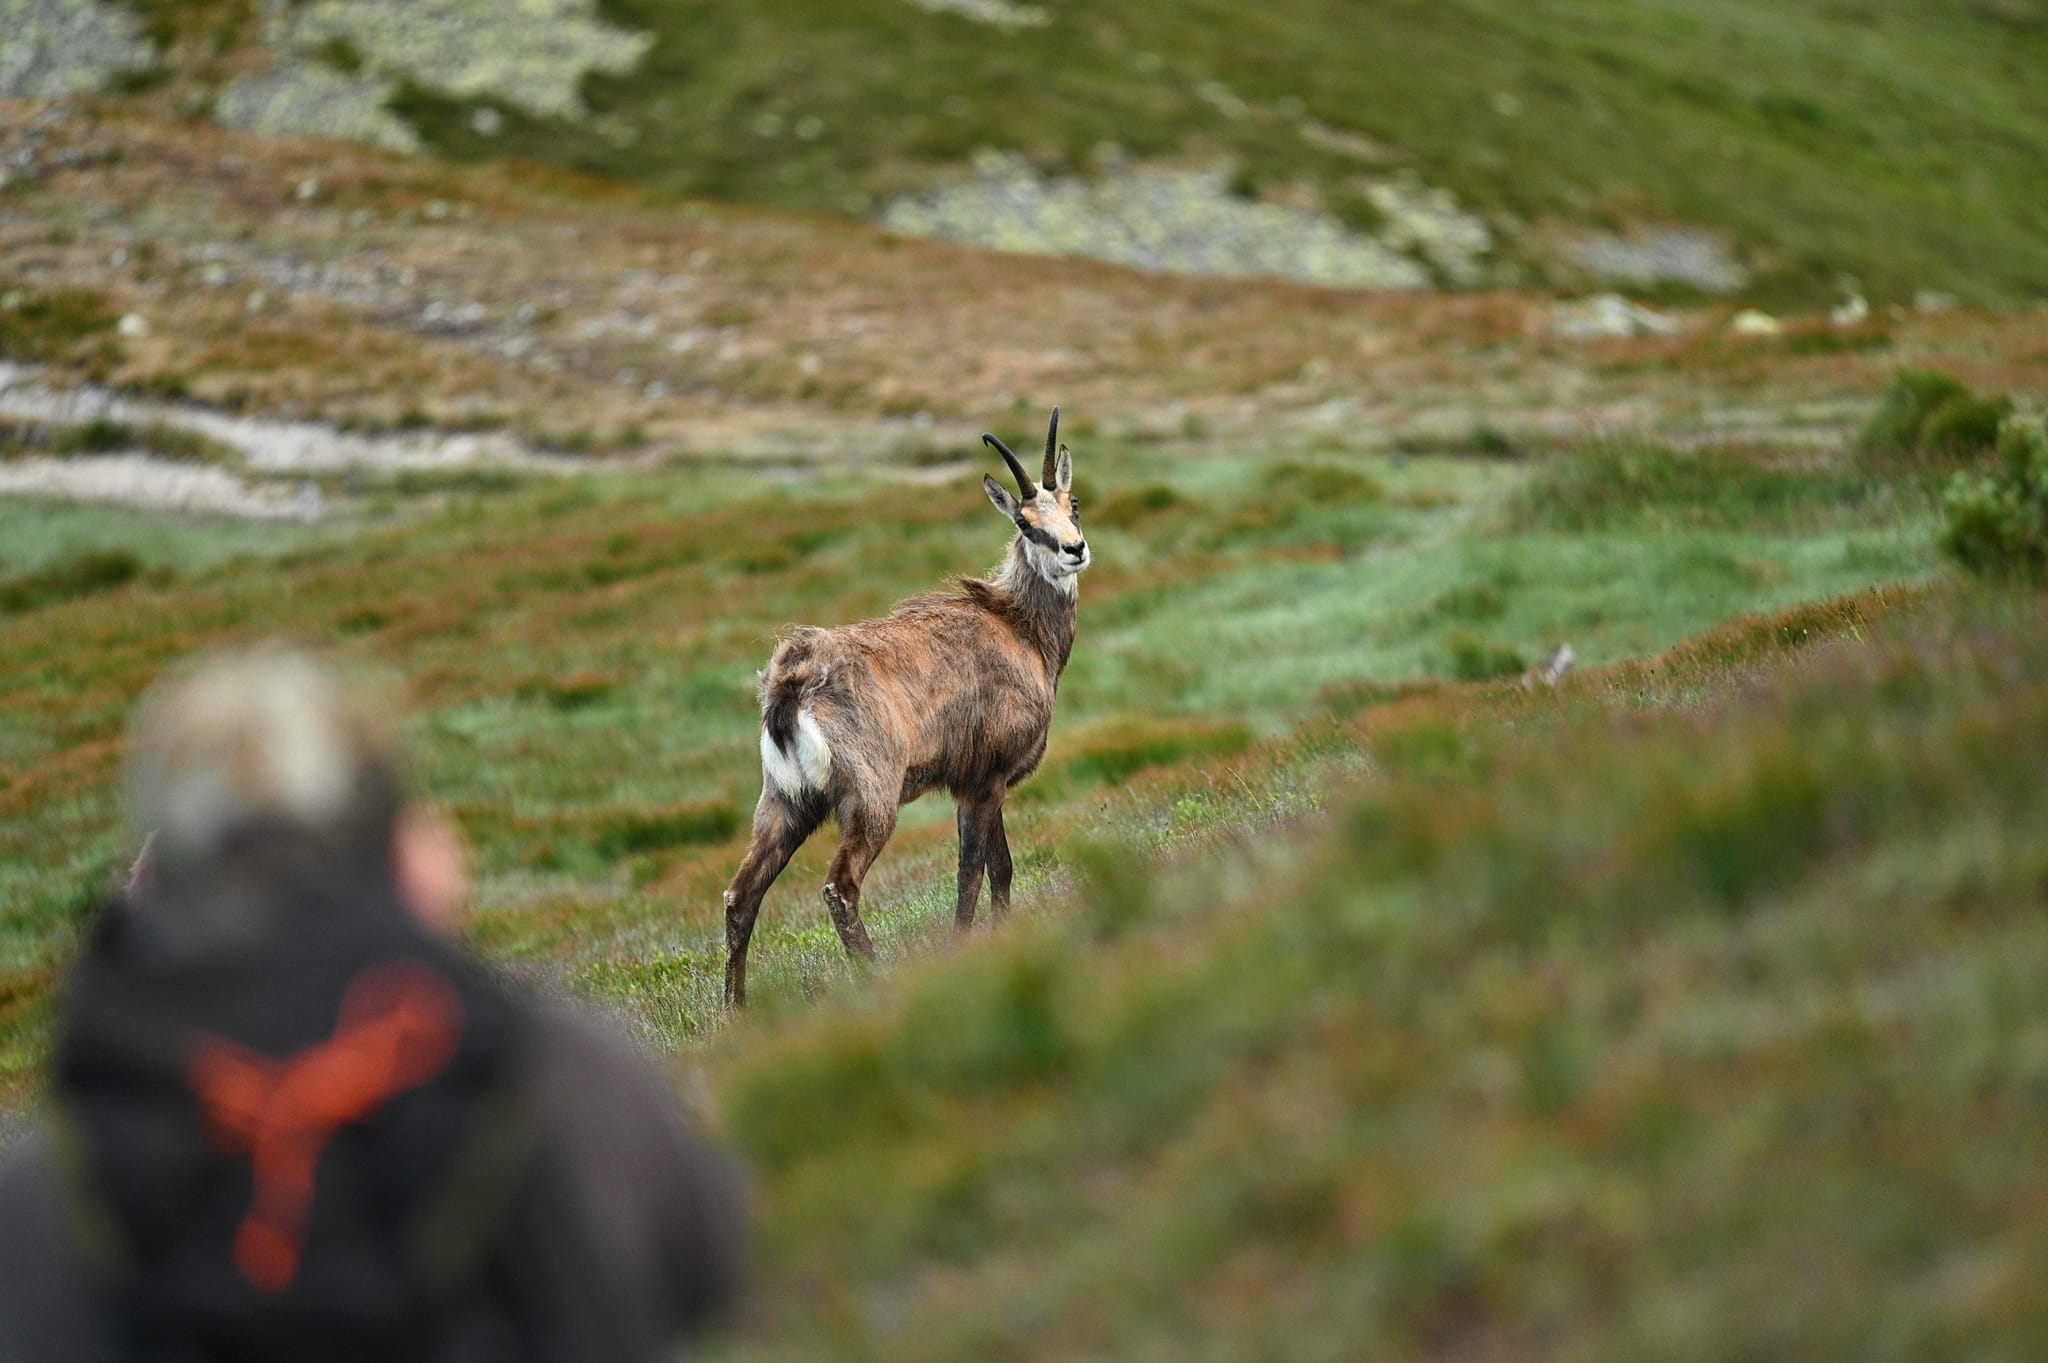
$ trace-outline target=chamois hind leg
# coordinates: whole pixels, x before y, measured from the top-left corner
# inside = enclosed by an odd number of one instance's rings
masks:
[[[764,793],[756,809],[752,837],[747,855],[724,896],[728,956],[725,979],[725,1003],[730,1007],[745,1005],[746,967],[750,939],[763,897],[798,848],[823,820],[822,801],[798,806],[773,791]]]
[[[823,892],[825,906],[849,956],[873,961],[877,957],[859,913],[862,881],[892,833],[896,820],[896,810],[892,806],[884,812],[873,806],[849,805],[840,809],[841,843],[831,865]]]
[[[956,911],[956,930],[964,932],[972,928],[985,868],[990,871],[992,910],[999,911],[995,906],[996,892],[992,856],[1001,835],[1001,794],[960,803],[957,814],[959,841]],[[1006,901],[1008,884],[1006,874],[1000,890]]]
[[[993,832],[988,851],[988,870],[991,918],[1002,919],[1009,912],[1013,865],[1007,838],[1002,806],[998,804],[993,817]]]

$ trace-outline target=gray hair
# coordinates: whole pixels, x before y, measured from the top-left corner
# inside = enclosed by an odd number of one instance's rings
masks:
[[[129,760],[129,800],[135,829],[150,838],[150,860],[159,871],[180,879],[217,863],[237,837],[255,829],[284,829],[359,846],[363,835],[388,835],[399,787],[395,737],[377,705],[329,666],[299,649],[271,644],[207,657],[159,682],[143,703],[134,727]]]

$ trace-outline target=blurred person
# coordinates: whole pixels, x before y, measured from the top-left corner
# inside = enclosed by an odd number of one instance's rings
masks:
[[[731,1301],[737,1285],[743,1227],[734,1170],[693,1138],[655,1068],[604,1029],[504,988],[451,940],[467,889],[461,844],[450,826],[405,797],[395,740],[372,706],[309,656],[273,646],[214,659],[159,686],[142,707],[129,758],[131,817],[149,835],[128,888],[101,912],[61,1001],[48,1118],[0,1162],[0,1360],[562,1360],[653,1360]]]

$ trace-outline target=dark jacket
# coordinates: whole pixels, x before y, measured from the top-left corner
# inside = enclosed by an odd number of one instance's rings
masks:
[[[336,891],[302,881],[284,887],[258,935],[225,951],[165,952],[151,943],[148,916],[117,905],[106,913],[65,994],[49,1119],[0,1159],[0,1358],[12,1363],[70,1360],[415,1359],[423,1363],[659,1359],[736,1295],[742,1255],[742,1216],[733,1169],[693,1138],[656,1070],[603,1027],[506,990],[460,952],[419,932],[381,888]]]

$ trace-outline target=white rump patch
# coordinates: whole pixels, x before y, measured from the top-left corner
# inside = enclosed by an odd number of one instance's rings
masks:
[[[765,780],[769,785],[786,794],[796,796],[809,791],[825,791],[830,781],[832,753],[828,740],[808,709],[798,710],[793,754],[782,751],[765,728],[761,734],[760,745]]]

